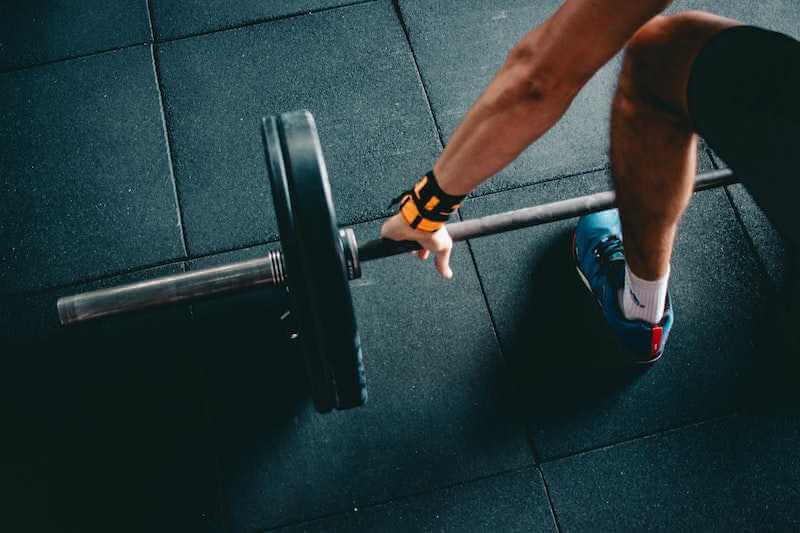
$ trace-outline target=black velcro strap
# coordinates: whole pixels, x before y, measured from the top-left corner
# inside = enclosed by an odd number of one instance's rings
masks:
[[[435,174],[432,169],[416,183],[413,188],[402,193],[391,202],[390,207],[399,203],[401,213],[411,227],[419,229],[425,227],[424,231],[434,231],[443,225],[456,210],[466,195],[451,195],[443,191],[437,181]],[[413,201],[413,206],[408,205],[409,200]]]
[[[443,191],[438,183],[434,171],[431,170],[411,189],[411,196],[420,212],[424,218],[434,221],[446,221],[460,203],[465,197],[465,195],[451,195]]]

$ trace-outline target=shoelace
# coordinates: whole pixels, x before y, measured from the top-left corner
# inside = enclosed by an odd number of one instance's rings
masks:
[[[621,240],[616,236],[612,235],[602,240],[595,248],[595,253],[598,259],[602,273],[607,277],[612,287],[619,289],[624,286],[624,248]]]
[[[616,259],[612,259],[615,255],[624,256],[624,249],[622,241],[616,236],[612,235],[602,240],[595,248],[595,253],[598,258],[601,265],[606,269],[613,262],[622,260],[622,256]]]

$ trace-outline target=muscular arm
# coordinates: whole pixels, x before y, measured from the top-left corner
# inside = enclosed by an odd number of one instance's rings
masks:
[[[637,29],[667,6],[672,0],[566,0],[562,6],[545,22],[527,34],[511,51],[501,69],[458,126],[434,167],[439,182],[443,190],[451,194],[466,194],[510,163],[530,144],[536,140],[560,119],[577,93],[596,71],[620,50]]]
[[[619,51],[638,29],[667,6],[672,0],[566,0],[550,18],[527,34],[511,51],[501,69],[461,122],[434,167],[439,184],[444,191],[453,195],[466,194],[508,164],[559,120],[579,90],[615,53]],[[397,214],[384,223],[381,230],[382,237],[397,240],[416,240],[425,248],[417,254],[422,260],[434,253],[437,270],[446,278],[453,277],[449,265],[452,241],[445,227],[430,234],[410,228],[401,215]]]

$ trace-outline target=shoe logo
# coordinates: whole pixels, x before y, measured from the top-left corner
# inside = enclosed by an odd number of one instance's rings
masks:
[[[643,309],[647,306],[642,305],[639,300],[636,294],[629,287],[629,292],[634,302],[639,308]]]

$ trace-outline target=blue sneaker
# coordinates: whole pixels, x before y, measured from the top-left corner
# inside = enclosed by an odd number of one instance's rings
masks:
[[[658,325],[654,325],[638,320],[629,320],[624,317],[618,301],[618,291],[624,288],[625,264],[621,224],[617,209],[613,209],[588,215],[580,218],[573,236],[572,251],[580,278],[595,297],[605,317],[608,324],[624,351],[631,355],[636,364],[649,364],[659,359],[663,353],[666,342],[673,323],[674,317],[669,294],[667,295],[663,318]]]

